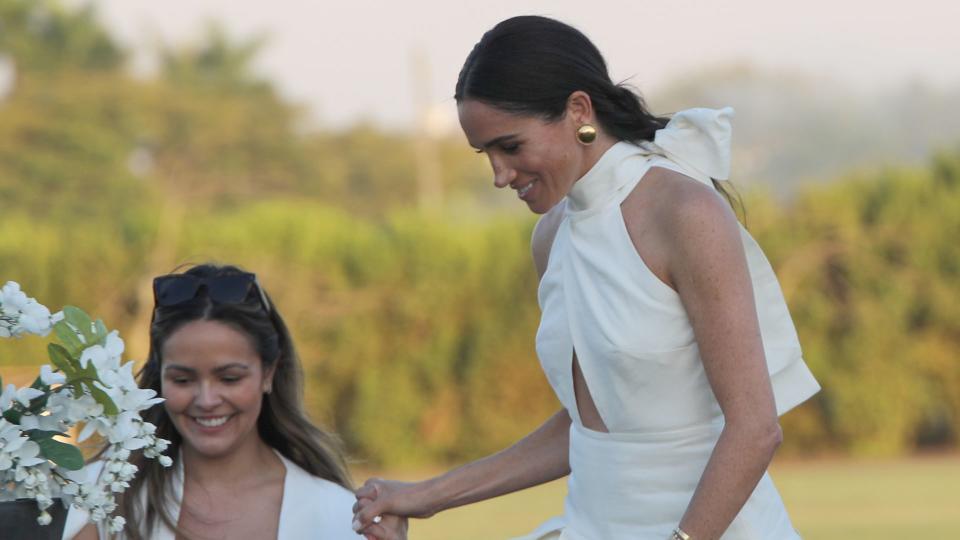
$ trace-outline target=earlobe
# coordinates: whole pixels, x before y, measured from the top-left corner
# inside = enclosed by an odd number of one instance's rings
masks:
[[[573,120],[575,124],[580,125],[594,123],[592,101],[588,93],[578,90],[570,94],[567,101],[567,107],[566,114]]]

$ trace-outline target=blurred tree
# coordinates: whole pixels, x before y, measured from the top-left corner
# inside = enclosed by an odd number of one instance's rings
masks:
[[[60,2],[53,0],[0,0],[0,51],[16,58],[18,69],[24,72],[39,74],[58,74],[64,71],[76,70],[87,71],[117,71],[122,67],[125,56],[122,50],[96,20],[94,7],[90,5],[71,10],[63,7]]]

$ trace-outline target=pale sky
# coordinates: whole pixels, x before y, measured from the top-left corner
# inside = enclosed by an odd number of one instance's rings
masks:
[[[939,87],[960,86],[960,2],[953,0],[915,0],[908,2],[884,0],[810,0],[785,2],[776,0],[657,1],[639,0],[474,1],[402,0],[375,2],[364,0],[96,0],[103,19],[121,41],[146,51],[153,42],[183,43],[196,39],[207,20],[219,20],[234,37],[267,33],[270,38],[257,67],[277,83],[284,95],[311,108],[321,126],[340,127],[366,118],[389,127],[406,127],[414,118],[414,57],[426,58],[428,82],[424,96],[453,121],[455,110],[450,96],[464,58],[485,31],[504,18],[520,14],[540,14],[556,17],[581,29],[605,54],[614,80],[628,78],[644,92],[650,92],[677,75],[715,65],[742,63],[778,70],[796,70],[833,79],[860,91],[917,81]],[[68,4],[83,4],[89,0],[68,0]]]

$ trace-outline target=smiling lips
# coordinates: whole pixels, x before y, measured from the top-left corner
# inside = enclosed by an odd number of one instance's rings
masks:
[[[517,189],[517,193],[519,198],[523,199],[530,190],[534,184],[535,184],[536,180],[534,180],[524,186]]]
[[[221,426],[232,416],[230,415],[224,415],[226,416],[212,417],[206,417],[202,418],[198,417],[192,417],[194,421],[195,421],[200,425],[207,428],[213,428]]]

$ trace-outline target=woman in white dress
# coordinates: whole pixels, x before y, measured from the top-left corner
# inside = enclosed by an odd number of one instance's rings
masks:
[[[352,540],[358,537],[351,527],[353,497],[348,470],[336,438],[312,425],[303,411],[301,367],[285,323],[254,275],[232,266],[200,265],[183,272],[154,279],[155,306],[150,333],[150,354],[139,379],[140,387],[153,389],[166,400],[145,412],[145,419],[157,426],[157,435],[172,442],[166,453],[174,459],[169,469],[135,451],[129,460],[140,468],[127,491],[119,498],[118,512],[127,522],[119,537],[130,540],[217,539],[311,539]],[[87,521],[87,513],[71,507],[63,538],[92,539],[109,537]],[[368,531],[378,539],[405,538],[406,520],[389,516]],[[90,465],[88,475],[101,474],[102,461]]]
[[[455,92],[461,125],[471,146],[490,157],[496,188],[512,187],[533,212],[543,214],[532,236],[533,259],[541,279],[538,294],[543,317],[535,340],[541,365],[563,408],[536,430],[506,450],[417,484],[371,479],[357,493],[356,526],[361,529],[377,515],[392,514],[419,517],[539,484],[570,474],[564,512],[524,538],[584,540],[633,539],[785,540],[799,538],[766,471],[782,436],[777,417],[820,389],[803,361],[797,337],[776,278],[759,247],[738,222],[718,181],[728,178],[732,110],[692,109],[663,119],[648,113],[637,94],[611,81],[598,49],[578,30],[549,18],[524,16],[503,21],[484,35],[465,61]]]

